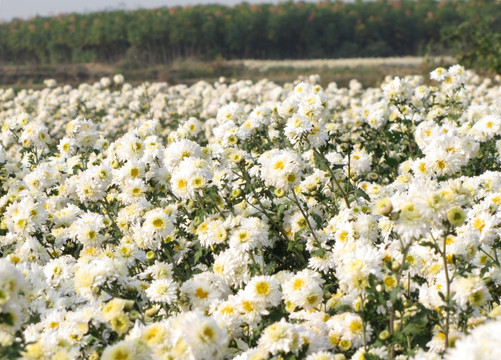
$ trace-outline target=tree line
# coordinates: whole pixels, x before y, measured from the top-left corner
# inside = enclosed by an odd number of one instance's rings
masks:
[[[233,59],[243,58],[266,59],[285,59],[403,56],[424,54],[430,47],[447,45],[444,35],[468,21],[472,22],[481,13],[499,14],[499,3],[494,0],[455,0],[447,1],[423,0],[419,1],[403,0],[358,1],[348,3],[337,1],[323,1],[315,3],[295,3],[291,1],[275,5],[268,4],[252,5],[244,3],[231,7],[220,5],[202,5],[130,11],[112,11],[83,14],[70,14],[53,17],[37,17],[27,20],[16,19],[7,23],[0,24],[0,62],[7,63],[51,64],[93,62],[116,62],[124,60],[134,60],[146,63],[166,63],[181,58],[192,57],[207,60],[218,58]]]

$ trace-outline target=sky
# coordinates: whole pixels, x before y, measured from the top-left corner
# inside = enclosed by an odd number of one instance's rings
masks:
[[[155,7],[168,6],[206,4],[212,4],[216,3],[228,5],[233,5],[242,2],[242,0],[0,0],[0,20],[8,21],[18,17],[25,19],[38,15],[43,16],[57,15],[62,13],[77,12],[86,12],[108,10],[131,10],[139,8],[153,8]],[[276,3],[283,2],[286,0],[245,0],[249,3]],[[313,2],[316,0],[308,0]]]

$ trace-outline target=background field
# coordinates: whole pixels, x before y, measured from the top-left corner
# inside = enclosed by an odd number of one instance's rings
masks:
[[[220,5],[203,5],[131,11],[118,11],[62,15],[55,17],[38,17],[27,20],[16,19],[0,25],[0,86],[39,87],[45,78],[54,78],[62,83],[91,82],[121,72],[129,82],[159,81],[190,84],[200,80],[212,81],[221,77],[258,80],[265,77],[278,82],[290,81],[304,74],[319,73],[324,82],[335,81],[345,86],[351,78],[359,78],[364,85],[378,85],[385,75],[401,76],[411,73],[427,73],[433,66],[457,63],[482,71],[501,72],[501,4],[496,0],[452,1],[403,1],[359,1],[348,3],[337,1],[320,1],[316,3],[293,3],[251,5],[243,3],[232,7]],[[364,60],[368,58],[386,58],[377,60]]]
[[[131,67],[122,67],[110,64],[75,64],[4,66],[0,68],[0,87],[31,88],[43,88],[43,79],[54,78],[60,83],[75,85],[84,82],[94,82],[105,76],[109,77],[121,72],[129,83],[136,84],[146,81],[159,81],[174,84],[182,83],[191,84],[201,80],[212,82],[217,80],[222,76],[230,79],[248,79],[256,81],[265,78],[279,83],[290,82],[305,74],[317,74],[321,76],[322,83],[336,82],[341,86],[346,86],[351,79],[358,79],[365,86],[376,86],[387,76],[403,76],[411,74],[421,74],[425,75],[435,67],[453,64],[455,60],[451,57],[437,57],[431,58],[418,57],[384,58],[366,58],[327,60],[285,60],[281,61],[251,60],[237,60],[229,61],[219,60],[206,62],[194,59],[174,62],[167,65],[155,65]]]

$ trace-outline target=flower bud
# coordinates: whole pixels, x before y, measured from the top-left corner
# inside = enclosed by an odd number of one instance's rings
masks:
[[[461,207],[456,206],[447,211],[447,218],[449,222],[451,225],[456,227],[460,226],[464,223],[466,216],[465,212],[464,211]]]
[[[379,339],[383,341],[388,340],[391,335],[389,331],[387,330],[382,331],[379,335]]]
[[[387,216],[392,212],[393,208],[393,206],[390,200],[391,199],[386,198],[377,202],[375,208],[375,213],[379,215],[386,216]]]
[[[140,313],[138,311],[134,310],[131,310],[129,314],[129,318],[134,321],[135,320],[136,320],[140,317]]]

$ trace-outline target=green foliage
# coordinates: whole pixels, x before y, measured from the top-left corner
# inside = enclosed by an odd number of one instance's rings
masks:
[[[466,66],[484,70],[491,70],[501,75],[501,18],[499,15],[501,10],[501,6],[498,1],[490,0],[478,0],[470,2],[472,7],[478,8],[478,12],[475,17],[470,18],[456,27],[449,27],[444,29],[444,38],[450,42],[454,48],[458,57],[458,61]]]
[[[179,58],[199,58],[205,60],[218,58],[322,58],[417,55],[429,46],[441,41],[441,29],[456,28],[465,21],[475,23],[481,12],[480,7],[469,6],[467,2],[409,1],[358,1],[351,3],[330,0],[316,3],[302,3],[286,2],[276,5],[265,4],[257,5],[242,4],[232,7],[213,5],[162,8],[147,10],[102,12],[86,14],[73,14],[49,18],[38,17],[25,21],[17,19],[0,26],[0,62],[47,63],[114,62],[121,60],[136,63],[166,63]]]

